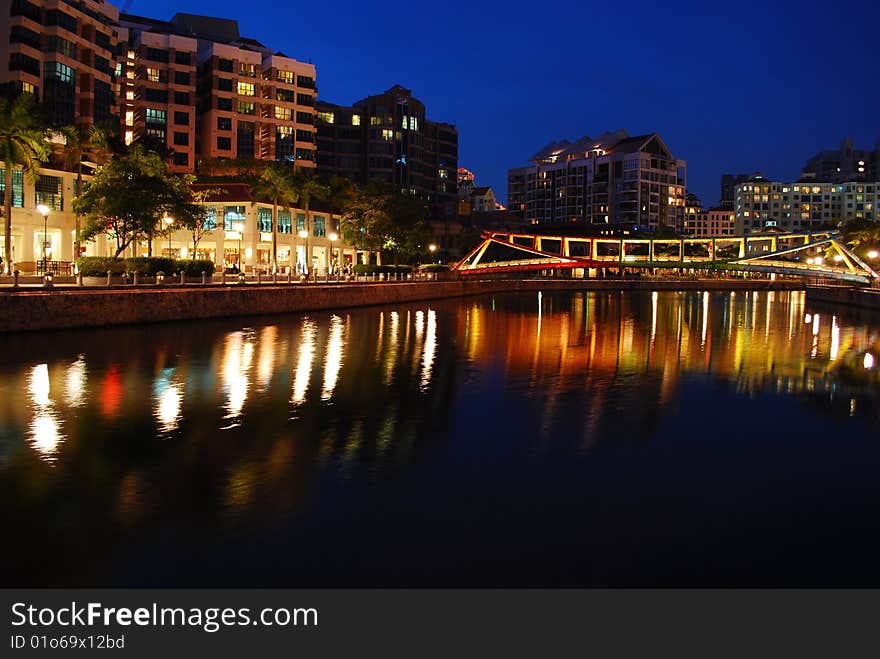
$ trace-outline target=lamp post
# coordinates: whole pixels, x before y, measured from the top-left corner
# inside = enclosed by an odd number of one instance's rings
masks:
[[[432,263],[433,261],[433,256],[437,249],[437,245],[432,243],[428,245],[429,252],[431,253]]]
[[[36,210],[43,216],[44,222],[44,230],[42,246],[43,258],[43,274],[47,273],[47,224],[50,208],[45,204],[41,203],[36,206]]]
[[[304,255],[303,274],[308,275],[308,240],[307,242],[308,234],[308,230],[304,228],[298,232],[299,237],[303,239],[304,243]]]
[[[238,269],[241,274],[242,271],[242,258],[241,254],[242,244],[242,239],[244,228],[244,223],[240,221],[236,221],[238,222],[233,222],[232,226],[233,230],[237,232],[239,237],[238,256]]]
[[[168,234],[169,248],[169,258],[171,258],[171,252],[172,248],[171,243],[171,236],[172,234],[171,227],[174,223],[175,220],[171,217],[167,215],[165,215],[162,220]]]
[[[328,233],[328,238],[331,243],[331,264],[334,264],[333,271],[335,271],[330,274],[335,274],[338,269],[339,264],[336,260],[335,247],[335,243],[338,238],[338,234],[334,232]]]

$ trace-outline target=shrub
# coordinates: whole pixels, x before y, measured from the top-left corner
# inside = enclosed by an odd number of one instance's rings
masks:
[[[184,272],[189,277],[200,277],[203,270],[208,277],[213,276],[215,265],[211,260],[178,260],[175,265],[175,270]]]
[[[137,272],[143,275],[149,276],[153,276],[160,271],[167,275],[172,275],[176,270],[176,263],[174,259],[159,257],[134,257],[125,259],[125,267],[130,272]]]
[[[429,264],[424,264],[420,266],[419,270],[423,272],[442,272],[449,271],[449,266],[445,264],[435,263]]]
[[[353,273],[356,275],[370,275],[378,273],[390,274],[399,273],[408,273],[412,271],[412,267],[408,265],[399,265],[395,267],[394,265],[383,265],[379,266],[374,264],[358,264],[353,267]]]
[[[88,256],[77,259],[77,266],[79,271],[83,276],[92,277],[100,277],[105,276],[108,270],[115,274],[123,274],[126,270],[126,265],[125,260],[119,258],[109,257],[104,257]]]

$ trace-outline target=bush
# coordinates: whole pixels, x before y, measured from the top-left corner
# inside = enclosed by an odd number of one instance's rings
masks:
[[[435,263],[429,264],[424,264],[420,266],[419,270],[422,272],[442,272],[449,271],[449,266],[445,264]]]
[[[215,265],[211,260],[178,260],[175,265],[175,270],[184,272],[189,277],[200,277],[203,270],[208,277],[213,276]]]
[[[143,275],[149,276],[153,276],[160,271],[167,275],[172,275],[176,270],[176,263],[174,259],[159,257],[134,257],[125,259],[125,266],[128,272],[137,272]]]
[[[358,264],[353,266],[353,273],[356,275],[370,275],[378,273],[390,274],[399,273],[403,274],[412,272],[412,267],[408,265],[400,265],[396,266],[392,265],[383,265],[379,266],[374,264]]]
[[[89,256],[78,258],[77,263],[78,270],[83,276],[90,277],[104,277],[109,269],[113,274],[122,275],[126,270],[126,263],[123,259],[111,257],[104,257]]]

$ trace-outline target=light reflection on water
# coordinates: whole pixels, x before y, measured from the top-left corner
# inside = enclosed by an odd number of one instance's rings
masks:
[[[404,473],[432,483],[431,467],[444,471],[435,491],[469,478],[470,463],[486,483],[488,500],[503,497],[508,480],[495,481],[498,457],[511,484],[528,482],[537,460],[596,461],[606,448],[626,438],[664,438],[664,428],[698,414],[721,420],[733,399],[753,413],[754,434],[776,421],[761,401],[795,400],[799,414],[791,433],[811,432],[831,414],[838,423],[878,423],[878,322],[806,307],[803,293],[657,293],[644,294],[592,293],[514,295],[272,319],[266,323],[232,321],[12,338],[0,373],[0,485],[33,493],[24,499],[8,496],[6,514],[14,520],[43,516],[60,524],[59,507],[76,500],[94,513],[109,543],[125,543],[112,533],[118,524],[128,528],[133,542],[167,527],[178,529],[179,543],[222,543],[227,523],[258,531],[299,514],[321,528],[323,504],[333,520],[355,520],[367,490],[401,480],[398,507],[410,496]],[[435,514],[445,520],[467,517],[475,502],[456,502],[454,490],[437,498],[451,507]],[[347,483],[360,484],[349,500],[335,501]],[[31,548],[26,531],[19,539],[24,554]]]

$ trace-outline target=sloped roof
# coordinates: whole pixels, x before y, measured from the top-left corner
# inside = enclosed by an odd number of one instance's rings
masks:
[[[488,194],[492,191],[491,187],[487,186],[482,187],[474,187],[472,192],[472,196],[484,196]],[[493,194],[494,197],[494,191]]]

